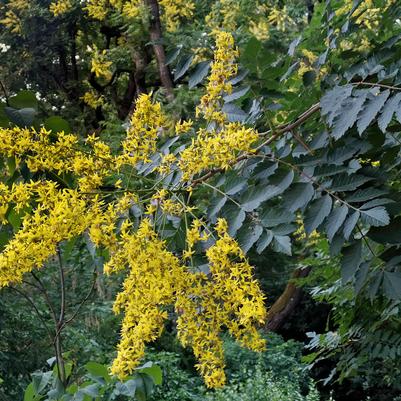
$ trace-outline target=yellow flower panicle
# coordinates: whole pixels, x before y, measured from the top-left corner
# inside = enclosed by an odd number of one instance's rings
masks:
[[[203,170],[216,168],[226,170],[230,168],[235,161],[240,152],[252,152],[252,147],[259,138],[257,132],[251,128],[247,128],[238,123],[228,123],[220,132],[201,130],[198,133],[197,137],[193,140],[191,145],[182,152],[178,164],[183,173],[182,180],[189,180],[195,175],[201,173]]]
[[[108,1],[106,0],[88,0],[87,4],[84,8],[88,13],[89,16],[95,19],[97,19],[101,21],[105,19],[107,15],[108,9]]]
[[[21,21],[17,14],[12,10],[7,10],[5,14],[5,18],[3,18],[0,22],[0,23],[8,28],[11,32],[16,34],[20,34],[22,31]]]
[[[193,12],[195,8],[194,2],[190,0],[159,0],[159,3],[162,8],[163,12],[162,18],[166,26],[168,31],[173,32],[177,30],[181,18],[190,18],[193,16]]]
[[[52,191],[47,194],[49,197],[44,205],[43,202],[33,213],[24,219],[22,227],[11,240],[0,255],[0,287],[8,285],[12,283],[20,283],[24,274],[31,271],[36,268],[41,268],[48,258],[56,253],[57,246],[61,241],[69,239],[81,234],[87,228],[89,221],[86,202],[80,198],[78,193],[74,190],[66,190]]]
[[[127,136],[123,144],[124,153],[120,159],[120,164],[128,163],[134,166],[139,162],[150,162],[150,157],[156,150],[157,141],[163,129],[167,124],[167,119],[162,111],[160,103],[152,103],[150,94],[142,94],[136,102],[136,107],[131,119],[131,124],[127,132]]]
[[[14,157],[18,160],[25,159],[27,166],[31,172],[46,171],[53,171],[58,174],[65,173],[73,173],[78,176],[78,182],[82,191],[91,191],[101,185],[105,177],[110,174],[111,168],[115,163],[115,159],[111,154],[110,148],[104,143],[98,140],[91,140],[92,149],[92,153],[87,153],[78,149],[78,139],[75,135],[59,132],[55,141],[52,137],[52,132],[43,128],[38,131],[34,129],[18,128],[0,130],[0,142],[2,145],[0,149],[0,155],[4,155],[8,157]]]
[[[64,14],[69,11],[72,7],[72,3],[71,0],[58,0],[60,1],[53,2],[51,3],[49,9],[51,11],[54,16],[58,16]]]
[[[95,109],[105,104],[105,100],[104,96],[100,96],[98,95],[92,91],[88,91],[81,97],[82,101],[92,108]]]
[[[112,62],[108,60],[107,59],[107,50],[99,51],[95,48],[92,58],[91,63],[91,72],[93,72],[97,78],[103,78],[107,80],[110,80],[112,76],[112,71],[111,73],[110,67],[112,66]]]
[[[222,96],[226,93],[231,93],[233,85],[228,81],[237,74],[237,67],[236,60],[238,56],[238,51],[235,46],[233,36],[229,33],[222,31],[218,31],[216,38],[216,48],[214,54],[214,61],[212,64],[205,95],[201,99],[200,104],[197,109],[197,115],[203,115],[206,120],[215,121],[220,124],[226,122],[226,115],[221,111],[222,105]]]
[[[117,358],[113,361],[112,372],[121,378],[131,374],[140,362],[145,350],[145,344],[158,338],[162,332],[167,315],[167,306],[174,305],[178,315],[177,328],[179,337],[183,345],[192,347],[199,362],[197,366],[209,387],[219,387],[225,383],[224,366],[224,358],[221,335],[226,327],[235,338],[243,345],[257,351],[263,350],[265,343],[256,330],[257,325],[264,322],[265,316],[264,297],[257,283],[252,276],[252,269],[236,241],[227,234],[227,222],[220,220],[216,228],[220,239],[206,252],[211,272],[209,276],[204,273],[191,272],[181,265],[179,259],[166,249],[165,242],[159,239],[149,220],[145,219],[135,233],[130,233],[128,225],[123,228],[119,245],[115,247],[110,260],[104,268],[107,273],[116,272],[128,266],[129,272],[123,286],[123,290],[117,297],[113,308],[116,313],[124,312],[124,316]],[[201,221],[195,220],[188,235],[189,247],[208,237],[200,234]]]
[[[252,267],[248,264],[243,252],[236,241],[227,234],[227,221],[220,219],[216,227],[219,238],[216,243],[205,252],[209,262],[210,272],[209,276],[203,273],[195,273],[186,278],[188,289],[179,296],[176,303],[176,309],[179,313],[177,324],[178,335],[184,346],[191,346],[199,362],[197,366],[209,387],[219,387],[225,384],[224,365],[224,359],[221,336],[220,336],[226,326],[230,333],[245,346],[256,351],[264,350],[265,343],[256,330],[257,325],[264,322],[266,315],[263,293],[252,276]],[[195,229],[189,240],[196,242],[199,238]],[[193,228],[200,226],[198,221]]]
[[[164,242],[158,238],[149,220],[144,219],[135,234],[131,234],[127,231],[123,232],[120,245],[105,267],[105,271],[109,273],[120,269],[125,266],[129,266],[129,274],[124,283],[123,291],[118,295],[114,305],[115,312],[124,311],[125,315],[122,326],[120,343],[118,347],[118,354],[112,366],[112,373],[122,378],[132,373],[143,357],[146,343],[154,340],[161,334],[167,314],[165,307],[173,303],[175,294],[181,285],[184,270],[180,265],[178,259],[172,253],[165,249]]]

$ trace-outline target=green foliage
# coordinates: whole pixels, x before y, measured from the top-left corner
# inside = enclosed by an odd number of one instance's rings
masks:
[[[155,388],[155,394],[151,397],[152,401],[164,401],[237,400],[256,400],[260,401],[281,400],[320,400],[319,395],[304,369],[306,367],[300,363],[302,344],[294,341],[284,342],[280,336],[272,334],[267,337],[268,343],[267,350],[259,355],[241,347],[228,337],[225,340],[224,350],[226,355],[228,384],[223,390],[207,391],[195,371],[190,367],[192,362],[186,361],[183,352],[178,348],[176,352],[152,352],[148,356],[151,360],[158,361],[163,370],[163,385]]]
[[[70,382],[66,388],[60,382],[57,371],[57,364],[51,371],[41,372],[36,372],[32,374],[32,381],[25,390],[24,397],[24,401],[50,401],[54,400],[67,401],[99,401],[103,400],[112,401],[134,399],[140,401],[144,401],[148,400],[154,390],[154,386],[162,384],[162,375],[160,367],[150,362],[136,369],[136,373],[122,382],[109,375],[107,366],[92,362],[87,363],[83,369],[78,369],[78,373],[83,370],[85,372],[80,375],[73,371],[73,363],[67,362],[66,366],[67,378]],[[56,361],[53,358],[47,362],[51,365]]]

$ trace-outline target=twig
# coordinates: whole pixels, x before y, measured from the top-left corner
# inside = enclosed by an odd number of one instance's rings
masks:
[[[373,83],[361,81],[357,81],[359,82],[352,82],[351,84],[355,86],[367,86],[384,88],[397,91],[401,91],[401,88],[399,87],[383,84],[377,83]]]
[[[278,138],[285,133],[293,130],[299,126],[318,111],[320,110],[320,103],[316,103],[298,117],[294,122],[284,125],[280,126],[275,130],[273,135],[268,138],[257,147],[253,150],[253,154],[258,153],[263,147],[267,146]],[[199,184],[210,178],[216,174],[225,170],[220,168],[210,170],[202,176],[196,179],[188,185],[193,188]],[[236,158],[234,162],[230,164],[234,165],[243,160],[247,159],[251,155],[245,154]],[[274,132],[271,130],[267,131],[259,134],[265,136],[268,134]]]

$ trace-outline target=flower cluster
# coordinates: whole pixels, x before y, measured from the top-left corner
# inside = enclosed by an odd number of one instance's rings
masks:
[[[97,78],[103,78],[107,80],[111,80],[112,74],[110,67],[112,66],[112,62],[107,59],[107,50],[98,51],[96,47],[92,55],[91,66],[91,72],[93,72]]]
[[[167,123],[167,120],[161,109],[160,103],[152,103],[150,95],[143,94],[137,99],[135,111],[131,117],[130,126],[127,132],[127,136],[123,144],[124,153],[120,158],[119,164],[127,163],[134,166],[139,162],[150,162],[149,158],[156,150],[157,141],[164,127]]]
[[[49,9],[53,14],[54,16],[58,16],[63,14],[67,12],[71,9],[72,5],[71,0],[59,0],[55,2],[53,2],[51,3]]]
[[[200,104],[197,109],[197,115],[203,115],[206,120],[215,121],[220,124],[224,123],[226,119],[225,114],[221,111],[222,105],[221,103],[223,94],[232,92],[232,84],[228,81],[237,74],[237,66],[236,59],[238,56],[238,51],[235,46],[233,36],[227,32],[219,31],[216,37],[216,48],[214,54],[214,61],[212,64],[205,95],[201,99]]]
[[[102,96],[97,95],[94,91],[88,91],[81,97],[82,101],[92,108],[96,109],[97,108],[105,104],[105,100],[104,96],[100,95]]]
[[[189,18],[193,16],[195,5],[192,0],[160,0],[159,3],[163,10],[163,19],[168,31],[174,32],[178,29],[180,18]]]
[[[264,322],[266,315],[263,293],[252,276],[252,269],[239,245],[227,232],[227,222],[221,218],[216,225],[216,230],[219,237],[215,244],[208,249],[206,253],[209,262],[210,274],[200,272],[191,274],[188,278],[187,289],[183,295],[178,297],[176,307],[180,312],[177,323],[178,335],[183,345],[192,347],[199,362],[197,366],[209,387],[220,387],[225,383],[223,344],[220,335],[226,327],[235,338],[243,345],[256,351],[263,350],[265,343],[256,330],[256,325]]]
[[[118,349],[118,354],[112,366],[112,373],[122,377],[132,373],[143,357],[146,343],[154,340],[161,334],[167,314],[166,306],[173,304],[175,294],[182,288],[182,282],[185,275],[177,257],[167,250],[163,241],[158,238],[149,220],[144,219],[135,234],[129,233],[127,225],[123,227],[120,244],[105,267],[105,271],[109,273],[120,269],[125,266],[129,267],[129,273],[124,283],[123,291],[119,293],[114,305],[114,310],[117,314],[120,310],[125,312],[121,333],[121,339]]]
[[[6,5],[5,18],[0,20],[0,24],[5,26],[13,33],[18,34],[22,34],[21,16],[25,11],[29,10],[30,6],[30,2],[27,0],[10,0]]]
[[[247,128],[238,123],[227,123],[220,132],[212,131],[200,130],[197,136],[192,142],[181,154],[178,164],[183,174],[181,179],[189,180],[195,175],[201,173],[203,170],[216,168],[227,170],[234,164],[237,157],[240,152],[252,153],[252,147],[258,139],[258,135],[256,131],[250,128]]]
[[[77,176],[77,180],[81,190],[86,191],[90,191],[101,185],[103,180],[110,172],[111,166],[115,163],[115,159],[111,154],[109,146],[93,137],[89,137],[87,142],[92,145],[92,154],[78,149],[78,137],[74,135],[61,132],[58,133],[55,140],[53,133],[43,128],[38,131],[34,129],[16,128],[0,130],[0,142],[2,145],[0,149],[0,155],[16,158],[17,164],[22,160],[26,161],[27,166],[31,172],[50,171],[54,171],[58,174],[65,173],[72,173]]]
[[[146,343],[153,341],[160,336],[167,318],[168,307],[173,304],[178,316],[177,324],[178,336],[184,346],[191,346],[199,362],[197,366],[204,378],[209,387],[219,387],[225,383],[224,366],[224,358],[221,335],[225,327],[245,346],[257,351],[264,349],[264,341],[257,332],[256,325],[264,322],[265,316],[264,297],[257,283],[252,276],[252,269],[236,241],[227,234],[227,223],[223,220],[219,221],[216,228],[219,238],[215,244],[206,253],[210,267],[210,275],[200,272],[193,272],[182,266],[178,258],[166,249],[165,243],[157,237],[150,220],[144,219],[135,233],[131,233],[129,223],[123,226],[120,241],[105,268],[106,272],[111,273],[128,266],[129,273],[123,285],[124,289],[117,297],[114,306],[115,313],[124,312],[124,316],[118,353],[112,367],[112,372],[122,378],[132,373],[143,357]],[[199,230],[200,221],[194,221],[189,247],[196,242],[208,238],[196,234]]]
[[[87,204],[75,190],[57,190],[55,186],[45,188],[38,184],[36,193],[41,201],[39,206],[30,214],[25,217],[21,228],[7,245],[0,255],[0,287],[21,282],[23,275],[33,269],[42,267],[49,257],[55,254],[59,243],[63,240],[67,240],[83,233],[89,224],[90,218],[87,212]],[[31,185],[30,190],[35,193],[35,186]]]

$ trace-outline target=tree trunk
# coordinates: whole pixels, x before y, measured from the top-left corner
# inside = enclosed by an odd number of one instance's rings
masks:
[[[167,93],[167,99],[172,100],[174,96],[173,93],[173,87],[174,87],[170,72],[168,67],[166,64],[166,57],[163,45],[162,44],[162,34],[159,10],[159,5],[157,0],[144,0],[150,9],[151,14],[150,23],[150,36],[152,43],[153,48],[157,62],[161,82]]]
[[[277,299],[268,312],[267,322],[264,328],[268,331],[278,331],[300,302],[303,294],[302,288],[297,287],[293,282],[293,279],[307,277],[311,271],[311,267],[307,267],[300,269],[296,269],[293,273],[285,289],[278,299]]]

